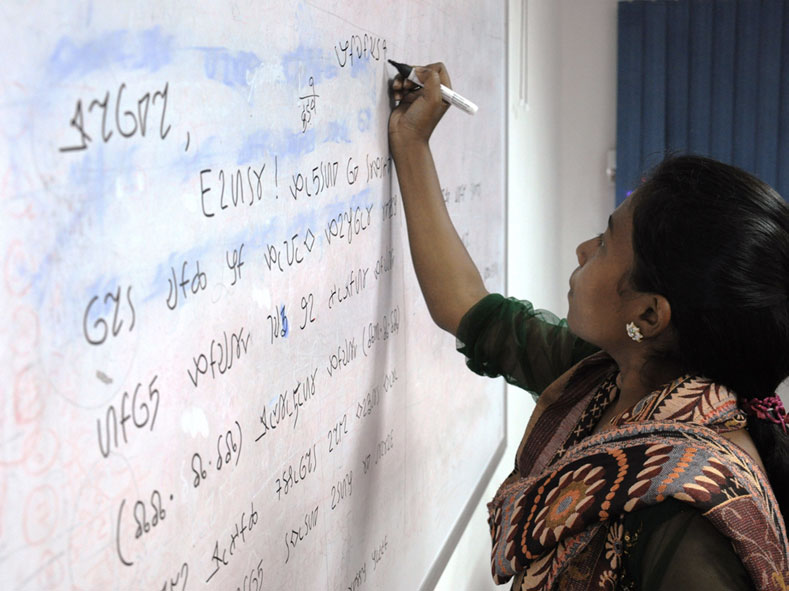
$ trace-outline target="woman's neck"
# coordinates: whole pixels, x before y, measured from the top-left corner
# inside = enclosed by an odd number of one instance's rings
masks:
[[[631,408],[646,396],[667,383],[680,376],[682,372],[676,367],[662,366],[664,367],[650,367],[648,374],[643,371],[645,363],[642,361],[636,364],[621,364],[617,362],[619,372],[616,378],[616,382],[619,392],[616,399],[603,413],[593,432],[597,433],[611,427],[611,421],[620,414]]]
[[[616,406],[623,409],[629,408],[657,389],[679,377],[683,372],[679,364],[666,360],[654,360],[639,359],[626,363],[617,363],[619,367],[619,374],[615,380],[620,392]]]

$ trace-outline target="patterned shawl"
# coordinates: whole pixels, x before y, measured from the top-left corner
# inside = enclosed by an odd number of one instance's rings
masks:
[[[613,428],[590,436],[605,408],[616,398],[616,366],[609,356],[601,352],[579,363],[546,389],[540,397],[517,454],[515,471],[501,486],[489,508],[492,541],[492,567],[494,582],[503,583],[515,576],[513,590],[548,590],[560,584],[562,589],[609,589],[615,587],[621,562],[622,535],[621,516],[672,497],[698,509],[731,543],[758,590],[785,590],[789,584],[789,547],[785,525],[766,477],[745,452],[718,433],[741,429],[746,423],[733,392],[706,379],[687,375],[656,391],[613,420]],[[583,577],[564,576],[581,572]]]

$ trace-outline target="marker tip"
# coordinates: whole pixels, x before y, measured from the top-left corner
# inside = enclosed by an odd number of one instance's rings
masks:
[[[412,67],[402,63],[389,59],[387,61],[394,66],[403,77],[408,77],[411,72]]]

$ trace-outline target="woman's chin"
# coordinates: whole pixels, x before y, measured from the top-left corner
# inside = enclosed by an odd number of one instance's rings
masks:
[[[585,341],[589,342],[588,337],[590,335],[584,336],[585,331],[583,325],[579,326],[576,320],[576,316],[571,305],[568,311],[565,319],[567,324],[567,326],[571,333]]]
[[[565,319],[567,323],[567,325],[571,332],[575,333],[574,321],[573,318],[572,309],[571,307],[568,311]]]

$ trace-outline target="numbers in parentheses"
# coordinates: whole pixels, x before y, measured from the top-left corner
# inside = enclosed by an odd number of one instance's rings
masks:
[[[167,515],[161,491],[154,489],[148,501],[138,500],[134,503],[131,515],[136,525],[134,532],[134,541],[152,533],[156,527],[163,523]],[[116,531],[116,550],[119,559],[124,566],[132,566],[134,562],[125,558],[126,554],[123,549],[125,545],[123,522],[125,513],[126,499],[123,499],[118,509]],[[168,499],[173,500],[174,496],[170,494]]]

